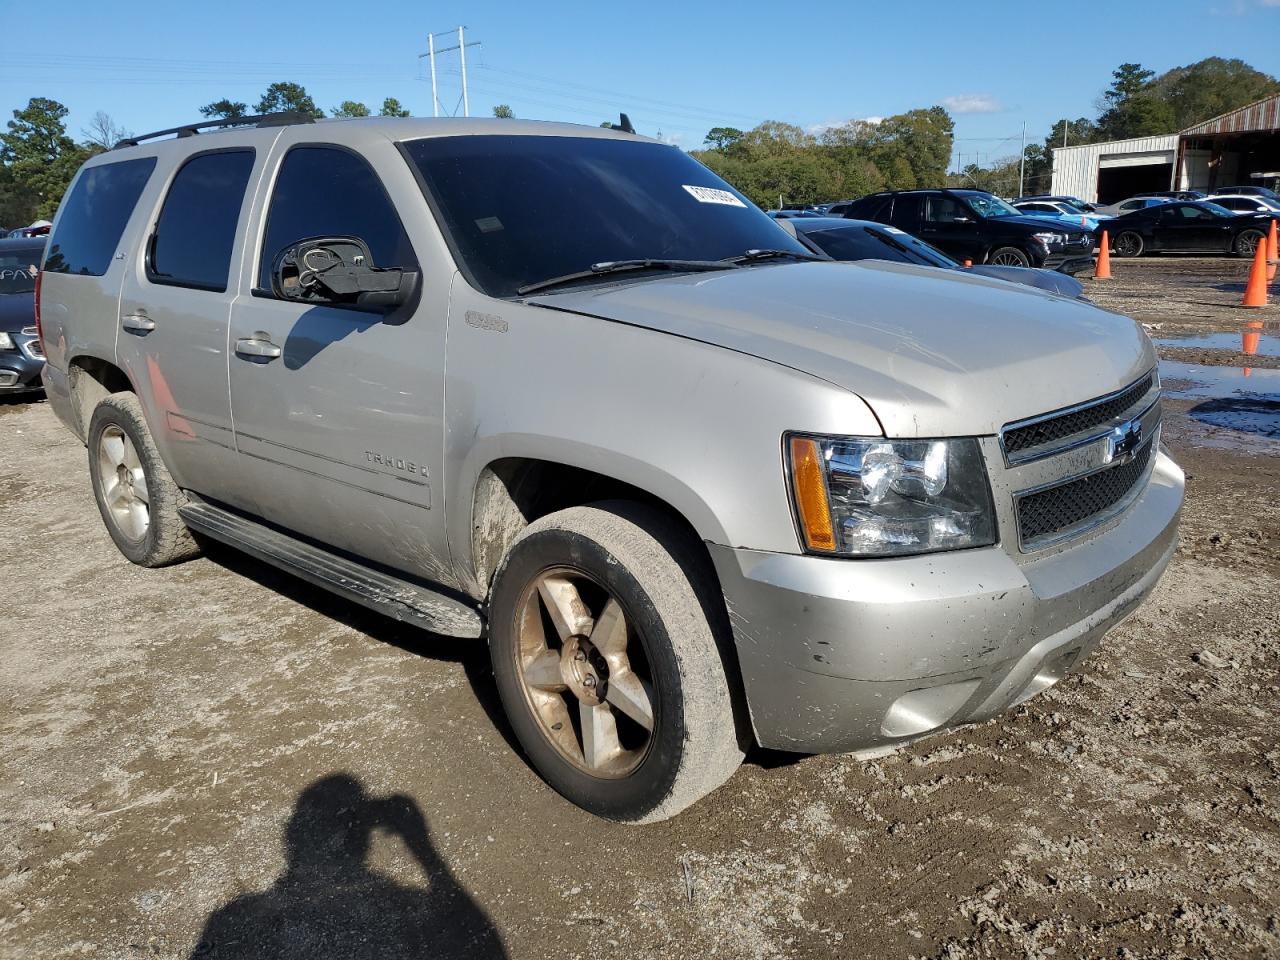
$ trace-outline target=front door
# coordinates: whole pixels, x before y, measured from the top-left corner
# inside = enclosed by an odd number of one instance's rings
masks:
[[[309,131],[302,127],[288,130],[277,143],[273,163],[279,162],[271,194],[254,235],[262,237],[255,256],[246,257],[253,293],[237,300],[231,315],[230,393],[243,482],[255,499],[255,512],[271,523],[367,559],[435,581],[453,583],[443,519],[442,489],[444,362],[449,273],[440,256],[419,258],[425,238],[412,242],[396,210],[413,210],[415,228],[424,230],[425,202],[405,163],[389,141],[374,145],[363,155],[335,145],[304,142]],[[279,251],[305,238],[355,236],[367,243],[375,266],[423,271],[419,301],[390,314],[344,307],[301,304],[277,298],[272,291],[272,261]]]
[[[156,443],[179,487],[217,495],[237,506],[247,505],[234,483],[237,467],[227,383],[227,343],[228,325],[240,258],[234,258],[238,226],[247,214],[246,189],[259,177],[266,157],[251,147],[205,151],[185,159],[173,175],[139,245],[142,255],[130,263],[120,298],[118,358],[135,385]],[[232,259],[238,268],[232,277]]]
[[[921,226],[920,237],[958,260],[969,259],[976,263],[982,262],[984,257],[984,245],[980,236],[977,215],[957,198],[943,194],[930,194],[925,197],[924,217]]]

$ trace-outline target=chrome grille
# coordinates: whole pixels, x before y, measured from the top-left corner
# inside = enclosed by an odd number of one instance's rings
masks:
[[[1073,437],[1086,436],[1091,432],[1120,420],[1122,416],[1143,401],[1156,386],[1154,371],[1120,391],[1065,410],[1007,426],[1003,430],[1001,440],[1007,463],[1012,464],[1051,455],[1059,451],[1061,442]]]
[[[25,336],[36,337],[39,335],[37,327],[33,325],[22,328],[21,333]]]
[[[1134,454],[1133,459],[1054,487],[1021,496],[1017,501],[1017,517],[1020,538],[1023,548],[1031,548],[1069,534],[1082,524],[1099,522],[1125,501],[1146,474],[1158,437],[1157,432]]]

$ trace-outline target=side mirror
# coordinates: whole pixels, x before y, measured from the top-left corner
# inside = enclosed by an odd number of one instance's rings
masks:
[[[416,294],[420,273],[394,268],[378,268],[374,263],[366,242],[356,237],[316,237],[299,241],[284,248],[274,257],[271,274],[273,294],[279,298],[300,303],[344,305],[375,311],[389,312],[410,302]]]

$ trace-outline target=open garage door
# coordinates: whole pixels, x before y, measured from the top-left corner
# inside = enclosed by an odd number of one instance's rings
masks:
[[[1173,173],[1173,162],[1135,165],[1104,165],[1100,167],[1097,192],[1099,204],[1115,203],[1140,193],[1170,190]]]

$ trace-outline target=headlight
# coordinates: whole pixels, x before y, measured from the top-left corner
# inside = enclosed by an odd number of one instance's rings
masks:
[[[15,349],[16,346],[10,334],[6,332],[0,331],[0,349]]]
[[[1053,232],[1038,232],[1033,236],[1049,247],[1064,245],[1066,239],[1066,235],[1061,233]]]
[[[850,556],[896,556],[990,545],[997,541],[991,492],[977,439],[901,440],[812,437],[788,434],[786,445],[794,507],[804,544],[810,552]]]

